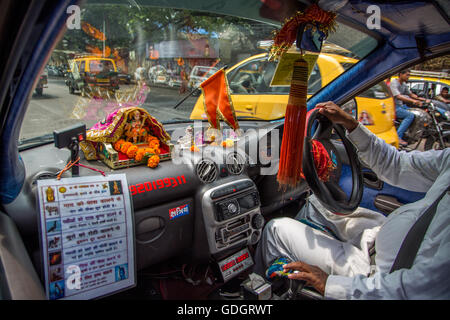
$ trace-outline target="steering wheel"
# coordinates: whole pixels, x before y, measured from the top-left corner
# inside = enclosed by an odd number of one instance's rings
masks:
[[[360,164],[355,147],[347,138],[345,134],[345,130],[342,125],[332,123],[327,117],[319,113],[319,109],[315,109],[310,115],[307,125],[303,151],[303,173],[309,186],[323,206],[335,214],[342,215],[348,215],[355,211],[358,207],[361,201],[363,193],[363,178]],[[320,179],[317,172],[312,151],[312,140],[316,140],[322,143],[329,154],[331,153],[331,159],[338,156],[335,148],[331,140],[333,131],[340,137],[346,152],[350,165],[352,176],[352,190],[350,198],[346,194],[339,185],[340,171],[340,165],[329,180],[325,182]],[[313,127],[315,127],[314,136],[311,136],[313,131]],[[339,162],[336,159],[332,162]]]

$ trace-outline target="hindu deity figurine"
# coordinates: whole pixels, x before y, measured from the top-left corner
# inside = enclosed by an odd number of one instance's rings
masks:
[[[46,190],[47,201],[49,202],[53,202],[55,201],[54,192],[52,188],[50,187],[49,186]]]
[[[134,144],[142,141],[140,140],[145,139],[145,138],[147,134],[146,130],[143,127],[145,122],[145,118],[143,119],[140,112],[137,110],[132,113],[132,117],[131,121],[127,124],[125,128],[127,138],[127,142],[132,140]]]

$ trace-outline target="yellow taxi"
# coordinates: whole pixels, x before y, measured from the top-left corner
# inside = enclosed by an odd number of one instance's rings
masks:
[[[231,97],[238,119],[250,119],[271,120],[280,119],[284,117],[288,100],[289,86],[270,86],[277,64],[273,62],[267,61],[267,52],[243,60],[226,71]],[[353,100],[345,104],[343,108],[355,115],[358,109],[358,120],[364,124],[371,131],[391,145],[398,147],[398,136],[393,121],[395,117],[395,103],[385,82],[381,82],[359,95]],[[359,61],[346,56],[329,53],[321,53],[310,75],[308,87],[308,97],[314,94],[356,63]],[[191,119],[207,119],[204,109],[203,97],[201,94],[190,116]]]
[[[69,91],[72,95],[76,90],[80,90],[83,96],[88,87],[101,87],[111,89],[118,89],[119,87],[118,69],[114,59],[95,56],[83,56],[70,60],[69,63],[70,69],[66,80],[66,84],[69,88]]]

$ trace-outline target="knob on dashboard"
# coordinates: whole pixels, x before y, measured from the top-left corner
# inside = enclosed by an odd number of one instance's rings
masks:
[[[252,227],[255,229],[262,229],[263,225],[264,227],[264,222],[265,222],[264,218],[261,214],[257,214],[253,216],[252,221]]]
[[[227,206],[228,211],[233,214],[237,212],[238,208],[236,205],[237,204],[231,203]]]

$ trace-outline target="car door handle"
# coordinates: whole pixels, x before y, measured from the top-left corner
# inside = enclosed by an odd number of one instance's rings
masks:
[[[380,190],[383,189],[383,181],[382,181],[378,178],[376,174],[370,171],[363,171],[363,179],[364,185],[368,187],[376,190]]]
[[[397,198],[387,195],[380,195],[380,194],[375,197],[374,201],[374,205],[375,207],[386,215],[388,215],[395,210],[403,205],[403,203],[399,202]]]

